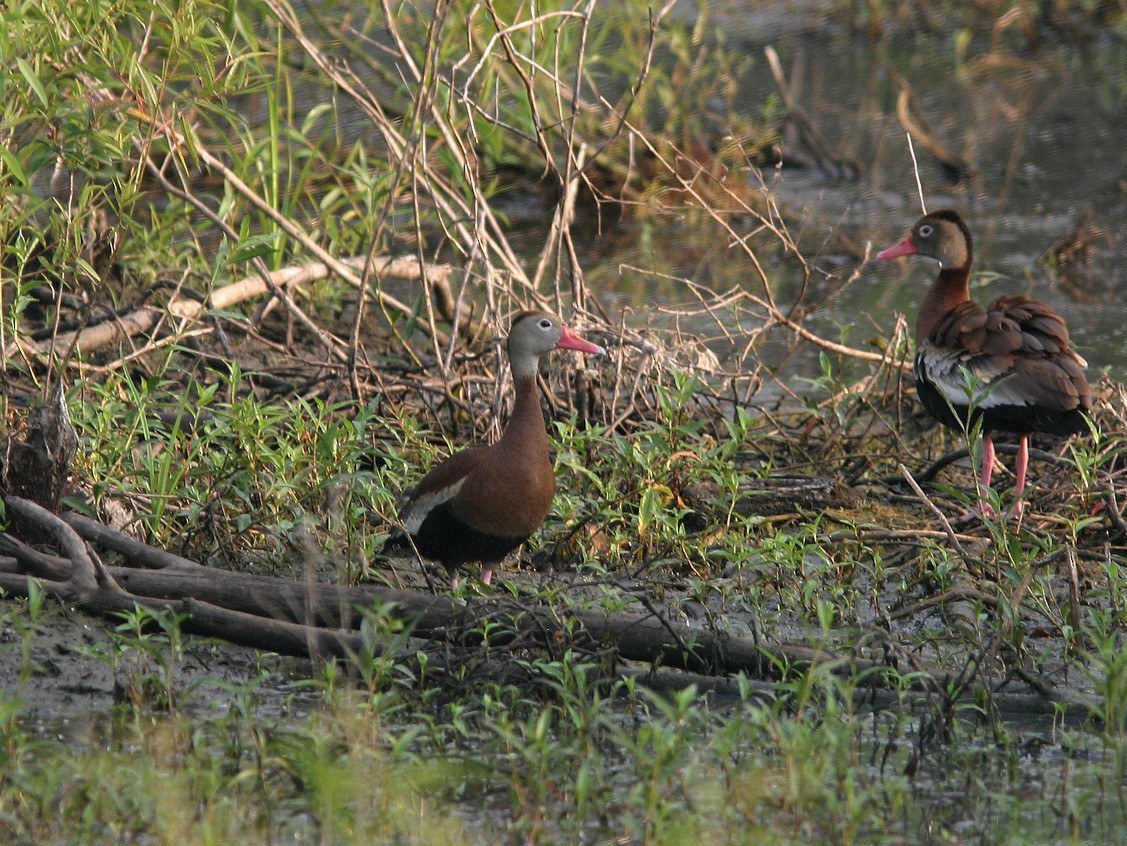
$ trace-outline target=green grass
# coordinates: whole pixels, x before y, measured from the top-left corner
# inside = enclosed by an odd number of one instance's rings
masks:
[[[1107,572],[1108,604],[1073,621],[1060,649],[1026,645],[1031,619],[1061,620],[1054,575],[1037,564],[1058,547],[1053,538],[997,523],[974,573],[939,540],[926,545],[904,565],[882,559],[896,551],[864,539],[864,529],[824,518],[772,525],[738,516],[740,492],[755,480],[737,467],[750,456],[771,466],[788,446],[760,422],[738,417],[723,423],[694,413],[700,382],[681,375],[656,393],[656,414],[630,437],[610,437],[572,422],[556,426],[563,486],[553,515],[534,545],[551,552],[557,573],[522,582],[558,607],[595,601],[608,608],[635,608],[634,589],[677,609],[707,608],[709,623],[727,629],[748,618],[769,641],[783,634],[834,650],[879,635],[871,626],[890,596],[917,600],[971,586],[962,600],[938,602],[943,624],[921,613],[919,630],[894,626],[896,648],[956,669],[995,638],[994,657],[1033,669],[1088,678],[1104,729],[1084,732],[1049,715],[1012,726],[996,712],[1001,700],[988,692],[946,703],[909,693],[911,664],[904,665],[880,704],[871,701],[864,680],[780,665],[782,680],[766,689],[735,678],[736,692],[712,699],[691,686],[663,694],[650,693],[643,678],[621,679],[604,660],[580,652],[470,651],[449,665],[440,650],[370,653],[347,665],[298,669],[309,681],[295,700],[273,674],[220,684],[176,682],[184,650],[174,619],[123,618],[109,644],[90,652],[119,678],[126,701],[60,744],[20,719],[19,690],[8,700],[0,819],[10,837],[39,842],[92,842],[109,835],[198,842],[269,842],[304,832],[339,843],[447,842],[455,839],[563,843],[628,835],[634,843],[842,843],[955,842],[971,834],[988,843],[1110,842],[1127,809],[1114,785],[1123,767],[1124,681],[1122,620],[1113,599],[1125,589],[1115,564]],[[101,480],[100,497],[160,505],[162,518],[140,511],[154,541],[201,533],[199,499],[210,505],[211,534],[230,545],[201,551],[274,570],[286,566],[297,525],[327,550],[353,544],[371,556],[411,464],[445,450],[428,431],[348,406],[303,402],[264,406],[236,398],[242,375],[234,373],[189,406],[207,417],[194,428],[156,423],[146,409],[190,407],[165,383],[119,384],[118,406],[101,386],[73,409],[86,449],[82,475]],[[41,602],[9,605],[8,620],[23,642],[7,646],[26,663],[45,612]],[[700,482],[719,492],[703,529],[688,530],[676,493]],[[391,615],[370,619],[371,640],[408,643]],[[571,541],[576,524],[591,527],[600,544]],[[601,586],[595,596],[575,591],[586,583]]]
[[[469,668],[461,679],[358,659],[353,668],[371,687],[332,672],[299,694],[287,693],[273,672],[235,684],[200,685],[173,710],[144,703],[73,721],[25,723],[12,692],[3,699],[0,828],[7,842],[79,843],[126,839],[184,843],[267,842],[311,836],[330,843],[424,843],[514,841],[537,843],[604,842],[623,835],[638,843],[857,843],[954,842],[969,835],[991,843],[1113,842],[1127,809],[1103,779],[1123,776],[1124,746],[1117,733],[1102,742],[1063,726],[1033,734],[1070,751],[1065,759],[1009,730],[987,742],[974,708],[961,713],[949,742],[922,753],[911,739],[915,720],[909,700],[874,710],[858,683],[818,669],[777,684],[766,698],[740,679],[736,696],[710,700],[691,686],[666,695],[650,693],[639,681],[617,681],[598,666],[569,653],[557,661],[517,661],[518,682],[498,684]],[[167,632],[132,635],[125,630],[118,647],[150,652],[168,638]],[[14,604],[7,611],[9,624],[32,612]]]
[[[379,527],[386,527],[394,514],[395,496],[409,484],[403,453],[390,462],[369,447],[372,430],[403,434],[405,442],[390,447],[433,454],[419,434],[390,420],[375,420],[368,410],[303,400],[273,404],[260,404],[242,390],[244,376],[236,370],[227,378],[186,396],[175,383],[157,379],[86,383],[77,395],[83,398],[75,410],[76,423],[92,447],[81,455],[79,471],[95,481],[90,502],[77,504],[103,514],[110,502],[125,510],[150,542],[167,545],[177,538],[195,538],[185,550],[203,560],[241,558],[242,562],[279,566],[284,554],[314,537],[323,551],[353,549],[358,561],[373,554]]]
[[[607,403],[587,419],[566,409],[583,390],[549,370],[559,494],[546,525],[500,573],[499,594],[555,609],[660,610],[675,621],[772,645],[784,641],[884,663],[878,674],[776,662],[774,679],[708,679],[630,665],[565,624],[551,648],[490,642],[491,624],[481,625],[481,645],[414,640],[391,608],[369,610],[362,653],[342,663],[294,662],[182,636],[176,615],[136,611],[100,622],[49,604],[38,586],[0,606],[0,840],[6,843],[604,843],[687,844],[1116,843],[1127,820],[1127,591],[1122,542],[1097,504],[1116,491],[1125,436],[1111,405],[1057,468],[1063,493],[1021,525],[991,520],[951,541],[901,482],[898,465],[973,443],[975,433],[918,432],[901,402],[901,373],[824,352],[798,403],[754,409],[735,398],[761,373],[708,377],[688,366],[704,343],[689,330],[658,352],[624,345],[589,367],[591,393]],[[0,47],[0,344],[12,397],[33,397],[62,373],[80,443],[67,504],[124,524],[146,540],[212,565],[349,583],[367,579],[420,585],[416,562],[380,558],[399,495],[442,455],[488,435],[496,367],[488,335],[535,290],[562,313],[589,292],[561,261],[571,232],[524,265],[484,211],[499,192],[564,187],[580,152],[589,157],[580,199],[617,197],[658,268],[626,283],[673,308],[703,296],[667,269],[698,249],[703,279],[742,236],[725,223],[773,204],[748,170],[782,133],[785,112],[774,99],[736,113],[752,57],[700,16],[655,18],[651,7],[571,4],[438,4],[439,15],[375,5],[291,23],[278,3],[125,2],[10,4],[0,12],[8,39]],[[335,256],[385,253],[455,263],[451,286],[485,324],[474,342],[426,334],[449,329],[416,280],[367,279],[366,298],[336,276],[294,288],[291,302],[252,303],[90,354],[58,349],[53,358],[10,352],[10,342],[164,300],[175,290],[190,299],[245,276],[311,260],[320,248]],[[755,491],[778,476],[825,477],[864,490],[857,503],[756,509]],[[925,490],[950,515],[975,502],[973,460]],[[913,16],[914,6],[841,3],[835,13],[876,30]],[[1040,674],[1059,688],[1021,708],[1008,689]],[[924,665],[953,673],[950,683],[921,693]],[[5,425],[21,421],[22,403],[3,393]],[[712,310],[737,327],[746,314],[726,301]],[[95,710],[45,699],[53,684]],[[759,233],[771,250],[793,253],[794,244]],[[985,3],[967,13],[992,20],[1005,11]],[[983,687],[976,669],[1009,685]],[[334,332],[328,348],[308,329]]]

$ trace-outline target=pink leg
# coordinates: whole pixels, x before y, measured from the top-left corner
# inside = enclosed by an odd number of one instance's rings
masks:
[[[482,580],[485,585],[490,585],[493,573],[493,567],[483,567],[481,575]]]
[[[985,497],[985,492],[989,489],[995,457],[995,448],[991,437],[987,432],[982,438],[982,464],[980,474],[979,504],[982,515],[990,517],[994,516],[994,510]]]
[[[985,434],[983,438],[982,461],[980,476],[981,488],[989,488],[992,475],[992,470],[995,457],[995,448],[992,439],[989,434]]]
[[[1016,481],[1015,486],[1015,514],[1021,515],[1024,505],[1023,494],[1025,486],[1029,455],[1029,441],[1027,435],[1021,435],[1019,449],[1015,466]]]

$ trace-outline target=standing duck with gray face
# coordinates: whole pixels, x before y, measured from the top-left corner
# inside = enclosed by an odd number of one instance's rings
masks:
[[[393,534],[388,548],[407,545],[407,536],[420,556],[443,563],[450,575],[452,588],[457,589],[459,567],[472,562],[482,563],[482,580],[489,585],[494,567],[542,525],[552,505],[556,483],[536,382],[541,358],[554,349],[567,349],[592,354],[604,354],[606,350],[575,335],[559,318],[545,312],[525,311],[515,317],[506,346],[515,389],[515,406],[501,438],[495,444],[467,449],[454,454],[428,472],[408,495],[399,515],[401,530]]]
[[[1084,416],[1091,411],[1091,392],[1084,373],[1085,360],[1073,349],[1064,320],[1045,304],[1024,296],[1002,296],[984,308],[969,297],[969,281],[973,258],[973,239],[967,226],[957,212],[947,209],[922,216],[903,240],[876,255],[880,260],[919,254],[939,261],[940,272],[921,303],[916,324],[915,384],[924,407],[944,425],[961,431],[981,421],[983,442],[981,488],[989,488],[995,455],[992,432],[1001,431],[1019,435],[1020,443],[1015,468],[1015,513],[1022,512],[1031,434],[1042,432],[1065,436],[1088,430]],[[968,397],[964,371],[971,373],[979,385],[972,402]],[[979,504],[984,514],[991,515],[993,510],[981,496]]]

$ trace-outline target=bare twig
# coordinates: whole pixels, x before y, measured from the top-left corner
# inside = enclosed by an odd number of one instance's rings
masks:
[[[900,472],[919,499],[936,515],[948,539],[961,558],[968,561],[968,557],[950,523],[943,513],[923,491],[907,467],[902,463],[897,465]]]
[[[921,211],[922,215],[927,213],[926,204],[918,164],[912,139],[912,135],[910,131],[905,131],[906,138],[913,166],[913,171],[920,203]]]

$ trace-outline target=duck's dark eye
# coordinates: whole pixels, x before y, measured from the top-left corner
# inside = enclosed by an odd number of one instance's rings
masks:
[[[919,229],[919,233],[921,237],[930,237],[934,230],[932,226],[928,224],[924,224]]]
[[[539,322],[540,328],[544,329],[548,329],[552,327],[552,322],[547,318],[542,318]]]

